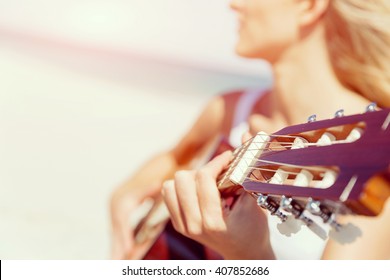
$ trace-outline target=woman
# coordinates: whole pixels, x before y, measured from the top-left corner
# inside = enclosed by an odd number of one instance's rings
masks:
[[[161,182],[171,176],[175,170],[182,169],[220,134],[233,127],[235,122],[228,114],[229,103],[238,108],[240,102],[248,105],[246,119],[252,134],[258,131],[274,132],[284,126],[304,122],[310,114],[316,114],[320,118],[328,118],[341,107],[349,114],[359,113],[372,101],[383,107],[390,105],[390,59],[387,54],[390,43],[390,2],[385,0],[374,1],[356,0],[232,0],[231,7],[238,13],[239,25],[239,37],[235,51],[242,57],[266,59],[270,62],[274,75],[274,85],[265,93],[233,94],[216,98],[210,102],[194,126],[173,150],[159,156],[148,163],[127,183],[114,193],[112,203],[112,213],[114,233],[114,257],[123,257],[125,252],[131,250],[132,242],[124,222],[130,212],[146,197],[159,191]],[[223,154],[197,172],[191,171],[181,171],[175,174],[175,184],[165,184],[163,195],[171,215],[173,226],[181,233],[210,247],[226,258],[275,258],[270,241],[266,224],[267,218],[249,195],[242,195],[229,214],[225,215],[220,206],[220,198],[215,186],[215,178],[227,163],[229,155]],[[379,248],[370,255],[355,254],[367,239],[363,239],[341,250],[335,245],[326,246],[324,258],[389,258],[383,244],[369,244]],[[357,223],[376,230],[381,221],[358,219]],[[381,233],[389,235],[390,226],[383,226]],[[390,218],[390,208],[379,219]],[[152,172],[157,175],[152,182],[148,175]],[[249,101],[241,102],[242,98]],[[258,222],[249,222],[254,219]]]

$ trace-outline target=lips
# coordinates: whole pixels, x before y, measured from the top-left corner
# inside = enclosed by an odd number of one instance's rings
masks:
[[[246,25],[242,22],[239,22],[238,26],[238,30],[241,31],[245,26]]]

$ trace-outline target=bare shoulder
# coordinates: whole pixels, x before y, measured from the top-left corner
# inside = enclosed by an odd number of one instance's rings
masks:
[[[355,242],[348,244],[340,244],[330,240],[329,243],[325,250],[323,257],[326,259],[390,259],[390,244],[387,239],[390,235],[390,201],[388,200],[382,213],[377,217],[363,217],[359,216],[353,217],[346,217],[341,223],[352,223],[361,229],[362,234]]]

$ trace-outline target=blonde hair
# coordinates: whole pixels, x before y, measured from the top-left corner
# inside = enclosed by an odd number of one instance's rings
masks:
[[[325,16],[328,48],[336,74],[342,83],[347,87],[361,94],[370,100],[376,102],[379,106],[386,107],[390,106],[390,0],[331,0],[329,8]]]

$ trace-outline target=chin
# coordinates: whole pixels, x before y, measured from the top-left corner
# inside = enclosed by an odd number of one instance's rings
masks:
[[[260,48],[260,46],[257,47],[257,48],[250,45],[238,43],[235,48],[235,53],[239,56],[244,58],[253,59],[259,59],[267,61],[272,64],[276,62],[280,56],[283,50],[279,51],[280,47],[276,45],[267,47]]]
[[[246,47],[239,44],[237,44],[235,48],[235,53],[239,56],[245,58],[251,58],[264,59],[258,50],[257,51],[251,48]]]

